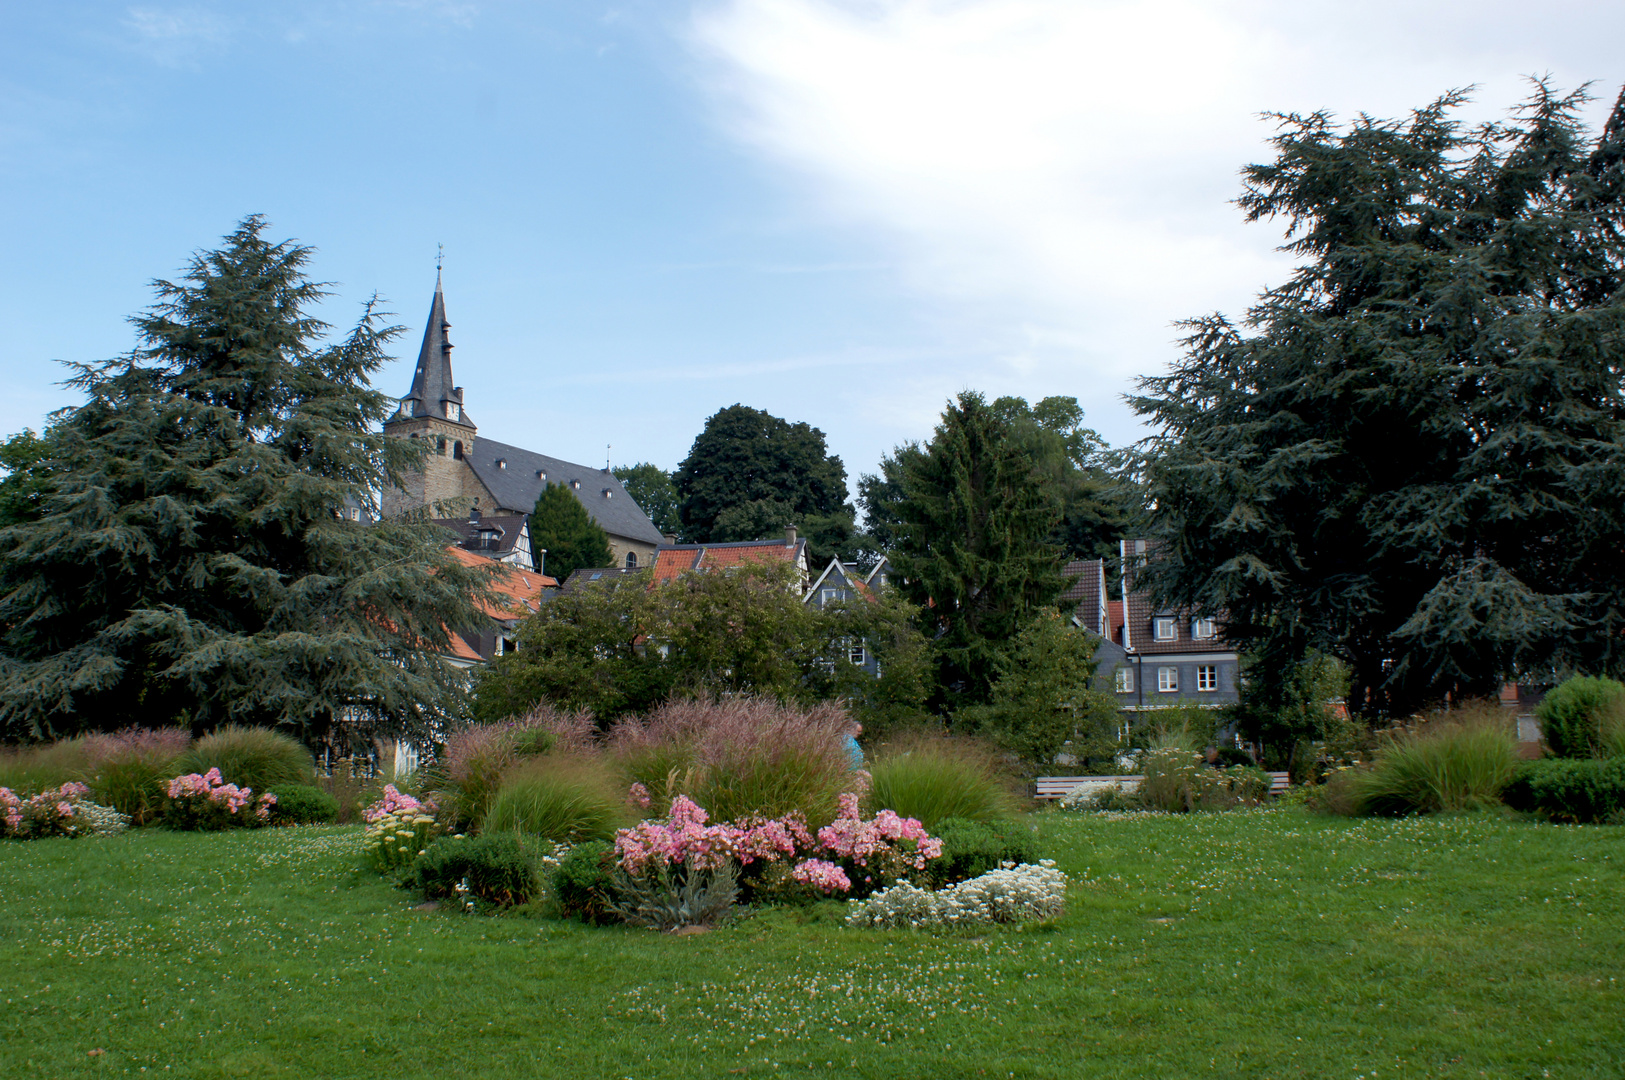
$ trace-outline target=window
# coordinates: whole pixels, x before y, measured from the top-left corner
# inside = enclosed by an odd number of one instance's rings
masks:
[[[629,551],[626,556],[625,564],[628,569],[635,569],[638,565],[638,560],[636,552]]]
[[[1214,621],[1210,619],[1198,619],[1192,621],[1192,638],[1197,640],[1210,639],[1215,636]]]
[[[455,441],[453,445],[452,457],[458,460],[462,460],[464,455],[463,449],[463,445],[461,441]]]
[[[1179,675],[1178,668],[1173,666],[1161,666],[1157,670],[1159,692],[1168,693],[1179,692]]]
[[[445,438],[441,437],[436,439],[436,450],[439,455],[444,456],[447,451],[447,442]]]
[[[867,659],[865,646],[861,641],[850,645],[848,652],[848,658],[851,663],[855,665],[862,666]]]
[[[1114,691],[1119,694],[1134,693],[1134,672],[1132,668],[1127,666],[1119,666],[1114,673]]]
[[[835,588],[823,588],[820,592],[820,598],[819,603],[820,607],[826,604],[836,601],[839,597],[839,590]]]
[[[1171,617],[1158,617],[1153,620],[1153,636],[1155,641],[1172,641],[1176,639],[1175,619]]]
[[[1197,691],[1216,691],[1218,687],[1218,669],[1216,665],[1199,665],[1197,669]]]

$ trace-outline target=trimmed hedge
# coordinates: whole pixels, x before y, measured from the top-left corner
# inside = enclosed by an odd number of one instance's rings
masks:
[[[1568,679],[1550,691],[1535,710],[1541,723],[1543,737],[1552,753],[1561,758],[1584,758],[1600,756],[1604,741],[1603,722],[1606,713],[1619,706],[1621,698],[1625,698],[1625,685],[1613,679],[1576,676]]]
[[[298,784],[279,784],[269,790],[278,800],[271,809],[272,824],[283,825],[312,824],[327,824],[335,822],[339,816],[340,806],[336,797],[314,786]]]
[[[946,884],[967,880],[999,868],[1003,862],[1028,863],[1036,861],[1037,847],[1030,829],[1019,822],[1004,819],[986,822],[962,818],[944,818],[931,830],[943,843],[943,854],[929,865],[928,873],[936,884]]]
[[[1625,756],[1607,760],[1585,759],[1550,759],[1524,763],[1502,796],[1506,803],[1516,809],[1536,814],[1553,821],[1574,823],[1625,822]]]

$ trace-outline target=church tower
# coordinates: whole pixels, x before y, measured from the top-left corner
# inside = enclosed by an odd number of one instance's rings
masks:
[[[430,449],[422,471],[404,477],[404,488],[384,492],[382,509],[386,518],[410,509],[451,500],[478,500],[485,491],[466,462],[466,454],[472,451],[477,428],[463,409],[463,388],[454,385],[447,320],[439,271],[436,286],[411,389],[401,401],[399,411],[383,423],[384,434],[396,437],[427,440]]]

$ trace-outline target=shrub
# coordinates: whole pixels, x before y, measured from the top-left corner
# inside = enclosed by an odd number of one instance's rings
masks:
[[[420,808],[403,808],[383,813],[371,822],[364,835],[363,859],[370,867],[382,873],[411,865],[439,831],[435,818]]]
[[[271,811],[277,801],[275,795],[266,792],[256,796],[252,789],[225,782],[219,770],[212,767],[207,773],[177,776],[168,782],[162,816],[165,825],[176,830],[217,830],[233,827],[258,827],[269,823]]]
[[[1148,751],[1142,758],[1143,777],[1132,798],[1141,808],[1169,812],[1186,812],[1198,810],[1218,810],[1256,803],[1268,792],[1269,774],[1251,766],[1216,769],[1208,766],[1200,753],[1175,747]]]
[[[33,839],[55,836],[111,835],[127,827],[129,818],[113,809],[93,803],[88,799],[89,789],[83,784],[69,781],[56,788],[44,790],[26,798],[0,785],[0,838]]]
[[[849,905],[847,926],[914,928],[1033,922],[1056,918],[1063,912],[1067,877],[1050,859],[1037,864],[992,870],[977,877],[934,892],[903,882]]]
[[[419,890],[427,900],[441,900],[456,895],[457,886],[466,879],[471,895],[499,908],[527,903],[539,896],[544,886],[537,868],[538,855],[551,853],[551,845],[545,845],[546,851],[537,851],[536,841],[527,841],[512,833],[493,833],[484,835],[442,837],[418,853],[402,881],[402,886]]]
[[[1503,790],[1512,779],[1519,761],[1510,721],[1494,706],[1438,715],[1418,729],[1385,736],[1370,767],[1351,771],[1355,812],[1362,814],[1397,815],[1484,808],[1498,803]]]
[[[611,885],[612,895],[606,907],[608,912],[632,926],[671,931],[686,926],[707,926],[715,923],[731,909],[739,894],[738,871],[730,862],[713,867],[667,866],[648,876],[632,876],[623,871],[614,874]]]
[[[1224,767],[1238,766],[1243,767],[1257,767],[1257,763],[1248,752],[1237,747],[1220,747],[1217,751],[1217,763]]]
[[[89,762],[85,738],[75,738],[26,746],[0,748],[0,785],[20,795],[29,795],[59,788],[65,783],[83,781],[88,774]]]
[[[555,841],[611,840],[618,828],[631,823],[625,790],[617,773],[596,757],[572,756],[548,757],[515,767],[505,775],[500,790],[489,803],[483,824],[484,831],[508,830],[537,834]]]
[[[779,817],[798,811],[808,820],[827,820],[835,813],[839,796],[853,787],[852,767],[844,743],[851,719],[843,706],[830,702],[802,709],[761,698],[737,697],[720,700],[702,699],[668,702],[645,717],[622,719],[609,734],[609,750],[631,781],[645,785],[657,812],[665,812],[678,795],[688,795],[720,819],[737,819],[752,815]]]
[[[901,816],[916,819],[929,829],[948,817],[990,822],[1012,816],[1020,808],[1009,776],[1002,768],[996,751],[980,741],[917,730],[879,749],[872,767],[870,789],[865,801],[872,807],[893,810]]]
[[[525,716],[497,723],[475,725],[455,733],[447,740],[443,762],[450,811],[456,823],[480,828],[491,802],[501,788],[505,774],[516,765],[560,748],[583,754],[592,749],[592,723],[589,713],[566,713],[542,705]]]
[[[158,818],[163,810],[168,780],[177,774],[179,760],[187,751],[192,738],[186,730],[172,727],[157,729],[127,728],[116,733],[92,735],[84,739],[88,773],[87,782],[97,800],[129,817],[132,825],[144,825]]]
[[[552,893],[562,915],[567,917],[578,916],[588,923],[601,924],[614,920],[608,906],[613,896],[616,867],[614,846],[605,841],[590,841],[575,846],[562,856],[553,874]]]
[[[195,741],[175,765],[180,772],[203,774],[216,769],[226,783],[263,792],[279,784],[308,783],[315,774],[310,752],[296,740],[270,729],[230,725],[223,727]]]
[[[1133,788],[1126,788],[1119,782],[1101,785],[1093,790],[1077,789],[1061,799],[1059,805],[1062,810],[1073,812],[1130,812],[1142,809]]]
[[[942,855],[930,864],[931,881],[940,885],[966,880],[998,868],[1005,863],[1030,863],[1036,860],[1036,844],[1030,831],[1022,824],[1010,821],[984,822],[958,818],[947,818],[937,823],[932,831],[942,842]]]
[[[338,818],[340,807],[337,799],[320,788],[308,785],[282,784],[271,789],[271,794],[277,798],[271,813],[271,823],[279,825],[320,824],[332,823]]]
[[[1606,760],[1581,760],[1559,759],[1522,763],[1502,796],[1506,803],[1516,809],[1537,814],[1552,821],[1578,823],[1617,822],[1625,812],[1625,756]]]
[[[1613,679],[1576,676],[1568,679],[1550,691],[1536,709],[1546,744],[1555,756],[1567,758],[1583,758],[1604,755],[1604,720],[1608,720],[1609,736],[1614,736],[1618,730],[1618,711],[1625,696],[1625,685]]]
[[[436,810],[436,802],[432,799],[420,800],[414,796],[400,791],[392,784],[387,784],[383,788],[379,798],[363,810],[361,814],[363,820],[370,824],[377,823],[387,816],[408,814],[433,816]]]

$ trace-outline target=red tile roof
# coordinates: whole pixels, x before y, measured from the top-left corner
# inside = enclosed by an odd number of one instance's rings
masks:
[[[792,547],[782,540],[736,542],[705,545],[697,544],[662,545],[657,549],[652,567],[652,587],[674,580],[682,574],[694,570],[709,570],[761,561],[780,561],[793,563],[804,562],[805,540],[799,540]]]
[[[450,554],[465,565],[472,567],[496,567],[499,573],[490,587],[503,599],[496,604],[483,605],[484,612],[497,620],[517,620],[525,618],[539,610],[543,589],[557,587],[556,579],[510,566],[453,545],[448,547]],[[459,659],[478,661],[483,659],[474,648],[455,631],[451,636],[452,654]]]

